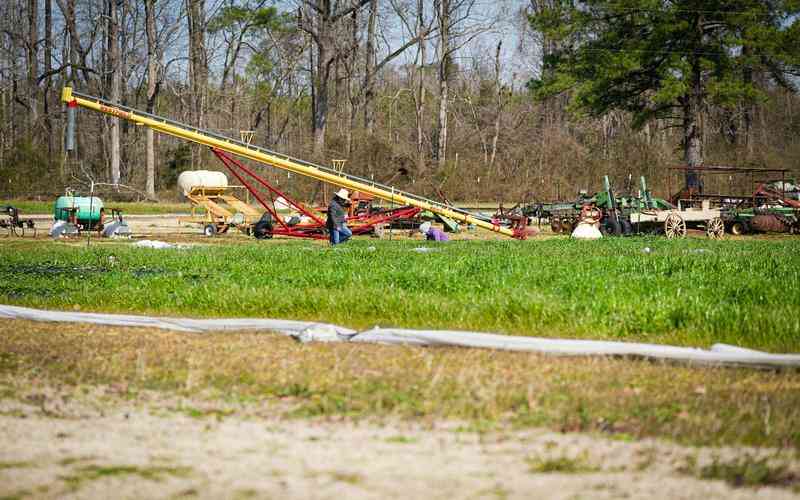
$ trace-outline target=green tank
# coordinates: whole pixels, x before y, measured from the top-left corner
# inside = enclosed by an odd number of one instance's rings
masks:
[[[77,223],[83,226],[93,226],[101,221],[104,206],[101,199],[97,197],[89,197],[61,196],[56,200],[54,208],[54,216],[55,220],[59,220],[68,221],[73,208],[77,209],[76,214]]]

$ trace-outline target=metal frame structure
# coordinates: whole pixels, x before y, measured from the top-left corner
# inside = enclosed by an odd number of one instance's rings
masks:
[[[110,101],[73,91],[72,87],[63,87],[61,99],[71,107],[79,106],[130,121],[136,124],[146,126],[157,131],[281,169],[352,190],[370,194],[393,204],[412,206],[496,233],[519,239],[525,239],[528,233],[524,230],[507,228],[475,216],[467,211],[447,206],[441,203],[406,192],[366,179],[341,172],[336,172],[334,169],[295,158],[216,134],[212,132],[114,103]]]
[[[326,223],[321,216],[272,185],[252,170],[219,148],[212,148],[212,151],[231,173],[256,199],[267,212],[274,223],[269,236],[278,235],[319,239],[327,239]],[[366,215],[350,217],[348,221],[353,234],[364,234],[372,232],[377,225],[388,223],[394,220],[415,217],[422,209],[411,206],[404,206],[395,209],[383,210]],[[291,224],[279,214],[275,206],[276,198],[281,198],[297,212],[312,221],[301,223]],[[268,191],[269,201],[247,180],[246,175]]]

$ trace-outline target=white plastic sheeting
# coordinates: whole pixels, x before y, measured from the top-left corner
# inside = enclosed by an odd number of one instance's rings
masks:
[[[115,326],[159,328],[187,332],[254,330],[268,330],[290,336],[302,342],[356,342],[403,345],[434,346],[450,346],[520,351],[563,356],[620,356],[680,362],[698,365],[725,366],[742,366],[758,368],[800,368],[800,354],[774,354],[717,343],[709,350],[653,344],[606,341],[555,339],[515,336],[463,331],[388,329],[376,328],[362,332],[330,324],[304,321],[242,318],[204,319],[154,317],[116,314],[52,311],[5,305],[0,305],[0,318],[40,321],[90,323]]]

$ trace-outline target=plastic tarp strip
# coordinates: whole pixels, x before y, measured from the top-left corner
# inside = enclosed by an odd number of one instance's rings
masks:
[[[308,336],[341,335],[345,337],[355,334],[356,331],[334,325],[314,322],[248,318],[205,319],[153,317],[133,315],[77,312],[42,310],[16,306],[0,305],[0,317],[39,321],[88,323],[126,327],[148,327],[187,332],[229,331],[242,330],[269,330],[288,335],[299,335],[305,331]]]
[[[602,355],[611,356],[620,356],[688,362],[693,364],[747,366],[763,368],[794,367],[800,368],[800,354],[773,354],[716,343],[710,350],[654,344],[626,342],[558,339],[513,336],[461,331],[426,331],[399,329],[380,329],[376,328],[358,334],[350,339],[353,342],[438,346],[455,346],[471,348],[488,348],[542,353],[551,355],[572,356]]]
[[[113,326],[158,328],[186,332],[253,330],[268,330],[290,336],[302,342],[356,342],[401,345],[442,346],[511,350],[563,356],[620,356],[672,361],[703,365],[744,366],[758,368],[800,368],[800,354],[774,354],[723,344],[715,344],[710,350],[654,344],[608,341],[558,339],[516,336],[464,331],[388,329],[376,328],[362,332],[331,324],[302,321],[246,318],[204,319],[157,317],[117,314],[53,311],[6,305],[0,305],[0,317],[39,321],[91,323]]]

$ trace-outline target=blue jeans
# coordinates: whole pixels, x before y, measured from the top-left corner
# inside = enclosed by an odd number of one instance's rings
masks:
[[[330,241],[331,245],[334,245],[346,242],[352,235],[352,231],[344,224],[340,224],[330,231]]]

